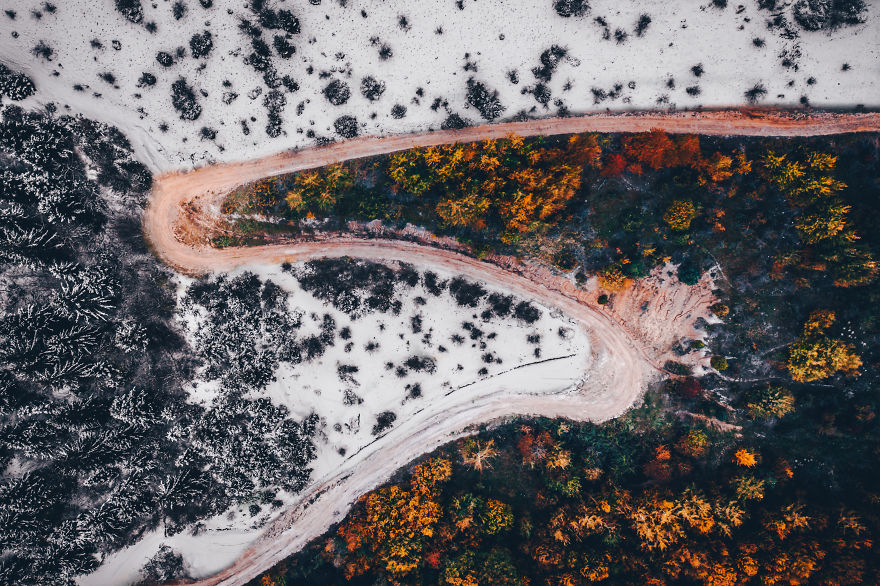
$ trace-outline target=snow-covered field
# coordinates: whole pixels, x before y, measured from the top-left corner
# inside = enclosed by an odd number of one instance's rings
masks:
[[[289,311],[302,317],[297,339],[320,334],[325,314],[333,318],[338,336],[320,357],[300,364],[282,363],[264,392],[275,403],[286,406],[297,421],[317,412],[321,419],[316,439],[317,455],[308,489],[347,469],[353,469],[361,459],[383,444],[375,440],[419,415],[443,413],[444,406],[460,405],[503,391],[510,394],[555,395],[577,385],[592,354],[586,332],[557,311],[535,304],[540,316],[532,324],[510,316],[502,318],[481,315],[488,306],[484,300],[475,308],[458,306],[447,290],[434,296],[422,284],[398,288],[395,297],[401,308],[398,314],[373,312],[354,318],[302,290],[294,276],[276,266],[258,266],[247,269],[289,291]],[[192,527],[168,538],[161,529],[150,533],[135,545],[112,555],[96,572],[82,579],[81,584],[102,585],[130,583],[137,579],[139,569],[164,543],[183,555],[192,577],[207,577],[232,563],[258,535],[266,524],[297,499],[297,495],[280,494],[285,506],[251,517],[245,504],[203,522],[195,536]],[[217,391],[216,384],[197,380],[190,392],[192,402],[209,402]],[[181,320],[190,336],[199,336],[200,320],[197,310],[181,314]],[[396,417],[387,430],[376,431],[377,415],[391,411]],[[421,369],[405,363],[414,355],[433,364]],[[438,273],[442,281],[455,275]]]
[[[426,0],[422,2],[345,0],[263,2],[269,10],[289,10],[300,21],[298,34],[261,27],[254,34],[265,43],[268,56],[257,71],[252,62],[253,39],[239,29],[242,18],[259,27],[260,17],[250,9],[259,3],[221,0],[143,0],[143,19],[135,25],[114,9],[114,0],[66,0],[47,4],[42,0],[5,0],[0,15],[0,60],[33,76],[39,91],[30,103],[55,103],[61,112],[78,112],[119,125],[133,140],[140,155],[154,170],[185,168],[215,160],[238,160],[315,143],[318,138],[339,138],[334,121],[352,115],[361,134],[399,133],[438,127],[453,113],[475,123],[486,120],[467,101],[467,80],[472,78],[498,94],[503,110],[498,119],[611,109],[720,107],[746,103],[744,92],[761,83],[766,90],[759,104],[797,105],[804,96],[813,106],[878,106],[880,70],[880,22],[875,5],[868,8],[865,23],[833,30],[805,31],[794,23],[791,3],[776,2],[779,10],[759,10],[757,0],[727,3],[594,0],[585,16],[564,18],[555,13],[552,0]],[[171,85],[182,77],[193,90],[201,112],[196,120],[182,120],[172,105]],[[283,100],[278,137],[267,137],[267,96],[277,105]],[[334,80],[347,85],[350,98],[333,106],[322,91]],[[212,50],[205,56],[194,58],[190,38],[210,31]],[[361,93],[362,81],[371,76],[385,90],[372,101]],[[554,46],[567,50],[565,57],[544,59],[556,67],[542,67],[541,54]],[[641,14],[651,17],[640,37],[635,31]],[[165,67],[156,60],[159,51],[167,52],[173,64]],[[296,51],[274,46],[276,35]],[[768,27],[770,21],[782,16],[784,26]]]

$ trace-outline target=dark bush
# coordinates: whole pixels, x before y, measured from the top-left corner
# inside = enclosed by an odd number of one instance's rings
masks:
[[[397,119],[401,119],[405,117],[407,112],[407,108],[400,104],[395,104],[391,110],[391,114],[392,118]]]
[[[155,76],[148,72],[144,72],[141,76],[138,81],[138,87],[151,86],[155,85],[157,80]]]
[[[36,57],[41,57],[47,61],[51,61],[54,53],[54,50],[43,41],[41,40],[32,50],[32,54]]]
[[[192,121],[198,119],[201,113],[201,107],[198,103],[196,94],[183,77],[181,77],[172,84],[172,104],[179,113],[181,119]]]
[[[490,91],[485,84],[470,78],[467,82],[467,102],[478,110],[483,118],[491,121],[501,115],[505,109],[498,97],[498,91]]]
[[[678,279],[683,283],[692,286],[698,283],[701,276],[701,272],[698,266],[687,260],[678,266]]]
[[[470,282],[460,277],[455,277],[450,282],[448,287],[450,293],[453,297],[458,305],[462,306],[475,307],[486,294],[486,290],[478,283]]]
[[[280,135],[282,130],[282,121],[281,114],[286,104],[286,98],[283,93],[277,90],[273,89],[266,94],[263,101],[263,104],[267,111],[267,121],[266,132],[269,137],[274,138]]]
[[[450,129],[460,129],[465,128],[471,125],[470,121],[462,117],[456,113],[450,113],[441,125],[441,129],[445,130]]]
[[[295,46],[291,44],[285,36],[279,35],[275,35],[273,38],[273,45],[280,58],[289,59],[296,51]]]
[[[372,429],[371,434],[375,436],[390,428],[396,420],[397,417],[395,413],[391,411],[384,411],[376,416],[376,423]]]
[[[555,11],[562,17],[577,17],[585,15],[590,10],[590,6],[588,0],[555,0],[553,6]]]
[[[198,58],[207,57],[213,48],[213,42],[212,35],[210,31],[205,30],[200,34],[197,33],[192,36],[189,42],[190,50],[193,58]]]
[[[635,33],[638,37],[642,37],[648,28],[652,21],[651,17],[647,14],[641,14],[636,24]]]
[[[172,9],[172,14],[175,20],[180,20],[185,16],[187,9],[186,5],[182,1],[178,1],[173,4]]]
[[[142,5],[140,0],[115,0],[115,4],[117,11],[121,13],[126,19],[135,24],[140,23],[143,19],[144,14]]]
[[[539,58],[541,66],[533,68],[532,72],[536,79],[540,81],[547,82],[551,81],[560,61],[568,55],[568,49],[557,45],[553,45],[548,49],[542,52]]]
[[[756,104],[767,95],[767,90],[763,84],[759,83],[750,89],[745,92],[744,96],[749,104]]]
[[[355,138],[358,134],[358,124],[356,118],[350,115],[346,115],[338,118],[334,121],[334,128],[337,134],[338,134],[344,138]]]
[[[363,78],[360,86],[360,90],[363,96],[372,102],[378,100],[385,91],[386,87],[384,82],[377,80],[373,76],[368,76]]]
[[[172,55],[164,51],[157,52],[156,58],[157,62],[164,67],[169,67],[174,64],[174,60]]]
[[[340,80],[333,80],[324,88],[323,93],[327,100],[333,105],[337,106],[345,104],[349,100],[351,93],[348,84]]]
[[[541,316],[540,310],[529,302],[525,301],[522,301],[517,304],[514,310],[514,316],[518,319],[530,324],[531,324],[539,320]]]

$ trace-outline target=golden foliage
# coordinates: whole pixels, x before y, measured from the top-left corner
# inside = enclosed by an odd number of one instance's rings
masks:
[[[693,202],[689,200],[675,200],[665,211],[663,217],[664,221],[674,230],[683,231],[689,229],[691,222],[697,216],[697,211]]]
[[[838,372],[842,372],[849,375],[856,375],[862,363],[852,344],[828,336],[825,331],[835,322],[835,314],[827,310],[815,310],[809,317],[804,326],[802,336],[789,349],[789,356],[787,367],[793,379],[800,382],[807,382],[824,379]]]
[[[610,292],[615,292],[620,291],[626,288],[630,281],[622,271],[618,265],[614,264],[606,267],[598,273],[598,278],[600,286],[604,289]]]
[[[293,177],[293,184],[285,197],[288,205],[291,210],[298,213],[314,212],[318,211],[325,212],[332,210],[340,196],[354,185],[354,175],[347,167],[341,164],[334,164],[319,169],[300,172]]]
[[[560,212],[580,187],[584,166],[598,166],[602,152],[594,135],[574,135],[560,148],[547,148],[534,141],[527,142],[520,137],[512,135],[505,139],[413,149],[392,155],[389,160],[388,173],[396,189],[420,196],[434,190],[441,198],[435,209],[447,226],[483,228],[488,217],[494,214],[500,219],[509,239],[520,233],[538,231],[543,221]]]
[[[744,448],[740,448],[734,453],[733,460],[736,465],[750,468],[756,466],[757,462],[755,454],[749,450]]]

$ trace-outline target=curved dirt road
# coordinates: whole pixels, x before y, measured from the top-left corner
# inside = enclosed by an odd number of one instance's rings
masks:
[[[513,266],[514,271],[451,251],[400,241],[340,238],[329,241],[218,249],[186,244],[179,238],[190,215],[180,213],[189,202],[199,200],[194,209],[215,202],[233,188],[261,178],[414,147],[505,137],[509,132],[524,135],[546,135],[585,132],[642,132],[658,127],[669,132],[724,135],[799,136],[880,130],[880,114],[821,114],[810,116],[763,112],[728,111],[702,113],[631,115],[602,115],[508,123],[412,135],[356,139],[326,147],[285,153],[249,162],[213,166],[186,173],[167,174],[156,179],[144,221],[145,234],[154,251],[170,265],[191,275],[226,270],[249,264],[268,264],[330,256],[351,256],[383,261],[394,260],[466,275],[561,310],[579,324],[589,336],[591,346],[583,357],[585,377],[573,388],[554,395],[511,394],[502,389],[478,395],[454,396],[437,402],[355,455],[331,478],[317,479],[301,496],[299,503],[276,520],[231,567],[199,583],[204,584],[242,584],[321,535],[331,524],[340,520],[359,496],[385,482],[393,472],[415,458],[463,434],[476,425],[509,415],[522,414],[600,421],[620,415],[635,401],[665,359],[669,340],[694,336],[693,321],[706,316],[712,288],[706,279],[698,288],[681,287],[656,275],[622,297],[620,311],[594,305],[595,294],[576,289],[568,280],[528,267]]]

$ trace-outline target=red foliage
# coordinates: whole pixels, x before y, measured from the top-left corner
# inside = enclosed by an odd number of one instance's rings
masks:
[[[622,138],[621,143],[624,157],[633,165],[643,165],[655,170],[679,166],[687,166],[698,167],[702,159],[699,138],[694,135],[683,135],[672,138],[661,130],[652,130],[652,132],[629,135]]]
[[[600,174],[605,177],[618,176],[622,174],[627,169],[627,160],[622,154],[614,153],[608,156]]]
[[[688,377],[677,384],[677,390],[678,394],[685,398],[693,398],[697,396],[702,392],[703,388],[698,379],[692,377]]]

